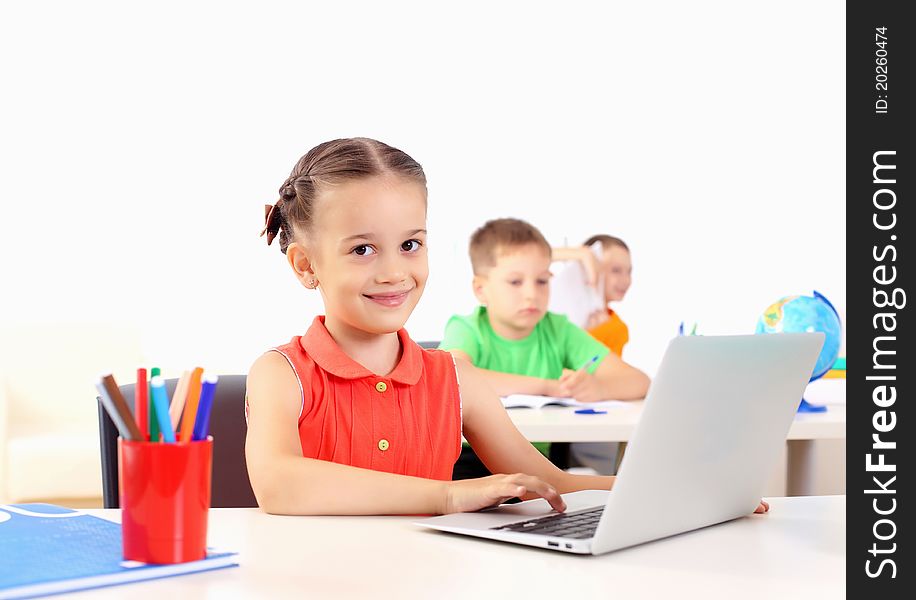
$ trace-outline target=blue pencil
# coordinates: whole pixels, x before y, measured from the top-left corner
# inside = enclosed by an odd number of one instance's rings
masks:
[[[161,376],[156,376],[151,379],[150,384],[151,399],[154,406],[159,429],[163,437],[163,441],[167,443],[176,443],[174,431],[171,425],[168,409],[168,399],[164,381]]]
[[[193,429],[192,440],[198,441],[206,439],[208,435],[210,415],[212,411],[212,407],[215,391],[218,381],[218,375],[204,374],[198,407]]]

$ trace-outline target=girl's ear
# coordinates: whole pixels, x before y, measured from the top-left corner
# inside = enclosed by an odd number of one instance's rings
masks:
[[[472,282],[472,287],[475,296],[482,306],[486,306],[487,304],[485,289],[486,279],[484,276],[474,275]]]
[[[302,285],[309,289],[315,289],[318,285],[317,275],[314,272],[312,263],[304,246],[296,242],[294,242],[288,245],[286,255],[289,264]]]

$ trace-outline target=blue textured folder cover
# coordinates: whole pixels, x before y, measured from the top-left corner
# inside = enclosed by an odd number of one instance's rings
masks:
[[[171,576],[238,565],[234,553],[211,553],[203,560],[185,563],[161,565],[123,561],[121,525],[79,511],[48,504],[21,504],[16,505],[0,505],[0,599],[30,597]]]

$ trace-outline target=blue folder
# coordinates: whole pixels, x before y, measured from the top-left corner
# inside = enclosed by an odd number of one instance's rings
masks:
[[[209,552],[203,560],[174,564],[149,564],[123,560],[121,525],[79,511],[49,504],[19,504],[15,505],[0,505],[0,564],[0,599],[25,598],[172,576],[238,565],[235,552]]]

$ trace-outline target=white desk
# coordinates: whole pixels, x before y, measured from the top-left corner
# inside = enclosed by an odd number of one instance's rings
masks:
[[[576,414],[573,407],[546,407],[539,409],[514,408],[507,411],[517,428],[529,441],[570,442],[612,442],[629,441],[642,412],[644,401],[636,401],[606,408],[608,414]],[[846,405],[831,405],[825,413],[797,413],[786,440],[846,439]]]
[[[768,493],[775,495],[805,495],[831,493],[845,493],[846,404],[831,404],[825,413],[798,413],[788,433],[785,455],[767,488]],[[637,401],[609,407],[606,414],[576,414],[573,407],[546,407],[539,409],[514,408],[507,411],[517,428],[529,441],[556,442],[625,442],[630,440],[643,409],[643,401]],[[824,442],[819,447],[814,441]]]
[[[149,599],[210,598],[462,598],[566,598],[580,600],[595,598],[762,598],[840,598],[845,596],[845,496],[771,498],[771,514],[750,516],[728,523],[596,557],[570,555],[424,530],[413,525],[411,517],[284,517],[268,515],[256,509],[215,509],[210,512],[209,545],[239,552],[240,567],[89,591],[81,597]],[[94,514],[118,521],[119,510],[89,510]]]

